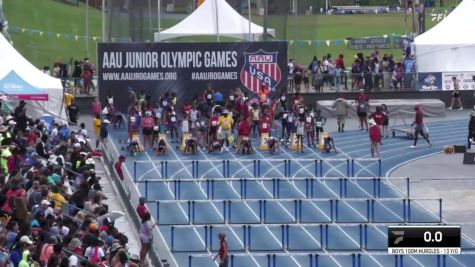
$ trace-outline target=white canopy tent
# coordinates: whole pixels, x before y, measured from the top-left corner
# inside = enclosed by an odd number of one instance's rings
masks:
[[[475,35],[472,28],[475,24],[475,1],[471,0],[463,0],[447,17],[430,30],[415,38],[417,68],[418,72],[454,72],[475,71]]]
[[[48,94],[48,101],[25,101],[27,104],[27,114],[35,118],[38,118],[43,115],[50,114],[66,120],[66,114],[63,105],[63,88],[60,80],[43,73],[28,61],[6,40],[2,34],[0,34],[0,80],[13,71],[27,83],[37,88],[41,89],[44,93]]]
[[[161,32],[158,32],[154,34],[155,41],[161,41],[173,38],[188,36],[208,35],[211,36],[223,36],[236,38],[246,40],[255,40],[264,33],[263,27],[251,22],[242,16],[236,11],[224,0],[205,0],[195,11],[180,22],[172,27]],[[275,38],[275,29],[267,29],[267,33]]]

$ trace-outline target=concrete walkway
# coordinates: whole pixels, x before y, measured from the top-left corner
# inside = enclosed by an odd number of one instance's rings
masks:
[[[125,208],[124,199],[120,198],[120,196],[114,182],[104,164],[104,161],[100,159],[95,159],[96,173],[97,176],[101,177],[100,183],[104,193],[108,199],[103,202],[108,205],[110,211],[119,211],[125,213],[125,216],[115,220],[115,225],[119,231],[126,234],[128,238],[128,244],[129,252],[133,255],[139,255],[140,249],[140,243],[138,235],[138,230],[134,228],[134,223],[131,216],[127,213],[127,209]],[[91,138],[91,146],[95,146],[95,139],[93,131],[91,115],[81,115],[79,121],[80,122],[84,122]]]
[[[138,231],[135,229],[133,221],[131,220],[131,216],[128,214],[124,204],[124,200],[119,197],[119,194],[113,180],[111,178],[102,160],[97,159],[95,160],[96,172],[97,176],[101,177],[100,183],[103,189],[103,193],[109,198],[103,202],[108,205],[110,211],[119,211],[125,213],[125,215],[115,220],[115,227],[117,227],[119,231],[127,235],[129,241],[127,245],[131,254],[132,255],[136,255],[137,259],[140,251],[140,244],[138,235]]]

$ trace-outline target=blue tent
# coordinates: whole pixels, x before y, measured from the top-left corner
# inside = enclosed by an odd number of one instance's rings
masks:
[[[0,80],[0,96],[3,95],[8,96],[12,96],[20,100],[31,100],[48,101],[48,94],[44,92],[41,89],[31,85],[21,78],[16,72],[12,70],[5,77]]]

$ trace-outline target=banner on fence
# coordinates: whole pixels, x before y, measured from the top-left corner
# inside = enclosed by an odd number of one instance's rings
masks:
[[[454,89],[454,85],[453,78],[455,77],[456,81],[460,84],[459,85],[460,90],[475,90],[475,72],[445,72],[443,73],[442,74],[442,85],[443,85],[442,89],[445,90],[452,90]]]
[[[361,39],[349,39],[348,45],[351,46],[352,49],[357,50],[361,50],[382,49],[390,49],[391,47],[391,40],[388,38],[365,38]]]
[[[98,70],[101,99],[104,99],[109,92],[115,97],[115,102],[122,111],[129,105],[127,91],[130,86],[137,94],[142,91],[154,101],[165,92],[176,92],[179,101],[189,101],[195,96],[201,95],[208,86],[225,92],[238,87],[256,92],[264,85],[271,90],[276,90],[287,83],[287,42],[225,42],[221,43],[98,43]]]

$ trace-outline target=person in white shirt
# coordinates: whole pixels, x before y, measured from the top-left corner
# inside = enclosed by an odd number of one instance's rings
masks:
[[[293,59],[289,59],[288,68],[289,69],[288,78],[289,83],[288,86],[291,93],[293,89],[293,80],[294,70],[295,68],[294,61]]]

